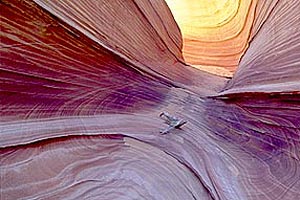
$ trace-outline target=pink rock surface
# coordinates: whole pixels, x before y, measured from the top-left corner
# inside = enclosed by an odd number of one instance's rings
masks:
[[[181,51],[182,42],[180,32],[165,2],[156,0],[130,1],[82,1],[1,0],[0,77],[0,199],[187,199],[256,200],[267,199],[296,200],[300,198],[300,144],[299,35],[297,31],[299,27],[299,2],[295,0],[269,1],[258,1],[250,39],[250,44],[233,78],[229,80],[192,68],[183,62]],[[164,136],[159,132],[169,126],[158,116],[163,110],[189,122],[180,129],[174,129]]]
[[[299,18],[300,2],[296,0],[283,0],[281,1],[264,1],[259,4],[257,11],[257,15],[254,27],[252,31],[252,42],[246,53],[243,57],[233,78],[226,87],[225,93],[256,92],[289,92],[300,91],[300,31],[300,22]]]

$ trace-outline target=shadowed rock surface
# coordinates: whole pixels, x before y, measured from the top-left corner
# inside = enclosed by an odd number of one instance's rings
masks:
[[[181,54],[182,36],[165,2],[158,0],[124,1],[118,0],[102,1],[22,0],[1,0],[0,81],[0,199],[198,199],[259,200],[263,199],[298,200],[300,196],[300,70],[299,0],[259,1],[245,1],[255,7],[238,12],[254,13],[250,21],[243,21],[252,25],[243,41],[250,46],[245,52],[231,81],[186,65]],[[163,111],[189,122],[179,129],[173,129],[163,136],[160,132],[169,126],[159,116]]]

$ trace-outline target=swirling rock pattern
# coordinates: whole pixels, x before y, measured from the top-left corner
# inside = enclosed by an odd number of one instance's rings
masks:
[[[156,0],[128,1],[83,1],[1,0],[1,4],[0,131],[0,199],[201,199],[256,200],[267,199],[296,200],[300,198],[300,125],[299,50],[299,2],[295,0],[261,1],[223,1],[230,11],[230,5],[240,5],[234,12],[245,17],[240,26],[247,30],[241,41],[250,45],[244,55],[233,78],[229,80],[192,68],[184,63],[181,51],[182,44],[180,32],[165,2]],[[175,129],[164,135],[159,133],[168,126],[158,115],[164,110],[188,121],[181,129]],[[219,23],[223,19],[221,14],[213,23]],[[239,63],[229,56],[230,63]],[[218,35],[211,34],[207,39],[212,39]],[[232,23],[229,16],[227,24]]]

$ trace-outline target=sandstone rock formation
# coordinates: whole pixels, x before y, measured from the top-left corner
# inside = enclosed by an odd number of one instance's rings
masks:
[[[222,2],[227,13],[225,22],[222,14],[218,15],[208,24],[204,21],[190,35],[182,34],[164,0],[90,0],[1,0],[0,81],[0,191],[1,199],[202,199],[255,200],[268,199],[295,200],[300,198],[300,51],[299,17],[300,2],[296,0],[213,1]],[[180,129],[174,129],[163,135],[159,132],[169,126],[158,116],[163,110],[188,122]],[[231,80],[190,67],[187,63],[211,66],[219,65],[235,73]],[[204,35],[202,26],[212,26],[210,34]],[[224,32],[222,37],[215,33]],[[222,22],[221,27],[213,27]],[[204,43],[212,44],[205,47]]]

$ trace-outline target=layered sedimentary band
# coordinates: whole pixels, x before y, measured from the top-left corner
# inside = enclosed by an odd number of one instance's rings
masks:
[[[253,22],[257,4],[257,0],[216,0],[212,1],[204,0],[184,0],[167,0],[171,10],[182,31],[183,37],[183,54],[185,61],[195,67],[225,76],[232,76],[233,73],[238,65],[240,59],[248,46],[250,32]]]
[[[252,39],[251,44],[243,57],[233,78],[226,87],[226,93],[255,92],[287,92],[300,91],[300,31],[300,15],[297,10],[300,10],[300,2],[295,0],[281,0],[279,1],[260,1],[257,9],[256,20],[255,20],[251,34]]]
[[[275,199],[290,200],[300,197],[300,88],[299,13],[299,0],[259,1],[209,1],[201,0],[189,15],[195,17],[198,25],[192,29],[191,35],[186,34],[179,21],[183,37],[166,3],[161,0],[128,1],[114,0],[89,1],[77,0],[66,1],[58,0],[1,0],[0,82],[0,196],[4,199],[210,199],[247,200]],[[232,72],[237,66],[236,72],[231,80],[210,74],[187,65],[188,54],[199,53],[194,61],[207,66],[219,66]],[[163,110],[188,122],[179,129],[173,129],[167,134],[159,133],[169,127],[159,116]],[[190,22],[190,18],[182,18],[183,22]],[[173,12],[173,5],[167,2]],[[186,37],[193,37],[190,42]]]

